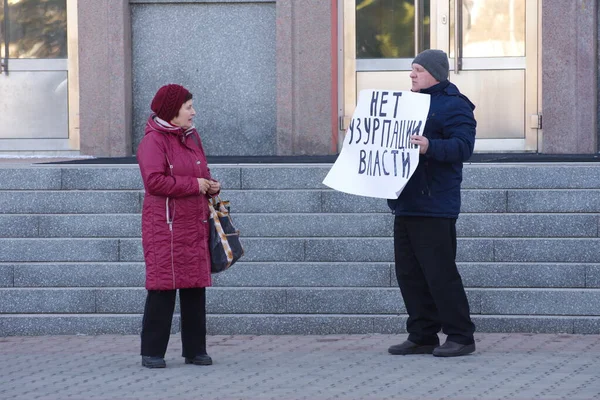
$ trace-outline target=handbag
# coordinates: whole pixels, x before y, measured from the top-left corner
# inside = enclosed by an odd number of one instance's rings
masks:
[[[210,220],[209,218],[210,232],[210,241],[211,273],[219,273],[228,269],[238,260],[243,256],[244,250],[240,240],[239,230],[234,227],[230,215],[230,210],[229,201],[224,201],[219,198],[212,197],[209,202]]]

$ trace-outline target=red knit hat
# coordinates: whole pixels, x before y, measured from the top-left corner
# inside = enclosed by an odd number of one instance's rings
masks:
[[[178,113],[181,107],[185,102],[186,97],[189,95],[189,91],[182,86],[175,84],[169,84],[162,87],[158,90],[151,103],[151,110],[156,113],[158,117],[165,121],[169,122],[178,115]]]

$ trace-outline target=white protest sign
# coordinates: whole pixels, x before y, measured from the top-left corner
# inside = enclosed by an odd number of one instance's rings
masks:
[[[362,90],[352,120],[346,133],[342,149],[336,161],[323,182],[327,186],[339,191],[357,195],[380,198],[396,199],[417,167],[419,159],[419,149],[409,141],[411,135],[422,135],[430,105],[430,95],[405,91],[383,90]]]

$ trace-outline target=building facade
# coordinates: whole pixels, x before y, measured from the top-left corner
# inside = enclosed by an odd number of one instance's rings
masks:
[[[586,0],[241,0],[1,0],[0,154],[118,157],[135,154],[147,117],[152,96],[163,83],[179,83],[192,90],[198,115],[196,121],[209,155],[320,155],[337,153],[361,88],[408,90],[411,61],[420,50],[439,47],[450,55],[451,79],[477,105],[478,135],[476,152],[528,152],[550,154],[593,154],[598,152],[598,1]]]

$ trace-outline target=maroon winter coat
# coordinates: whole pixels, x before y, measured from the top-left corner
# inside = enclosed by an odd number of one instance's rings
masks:
[[[197,178],[212,179],[199,136],[194,128],[185,131],[183,128],[166,126],[156,121],[153,115],[147,122],[144,136],[138,148],[137,157],[145,189],[142,217],[142,241],[146,266],[146,289],[151,290],[168,290],[211,286],[209,243],[209,223],[208,196],[200,194]],[[198,137],[197,143],[191,135]]]

